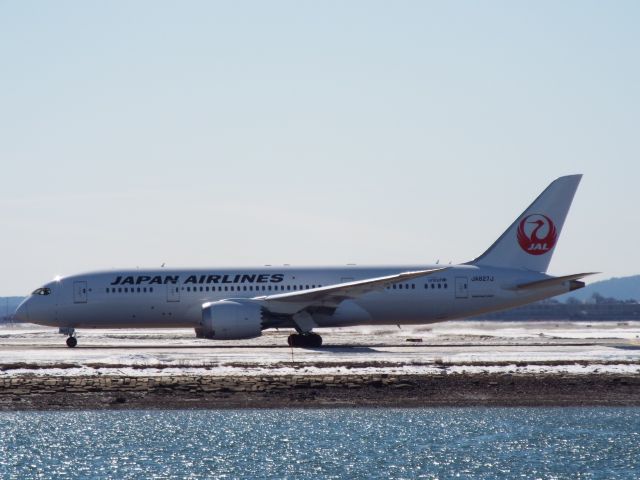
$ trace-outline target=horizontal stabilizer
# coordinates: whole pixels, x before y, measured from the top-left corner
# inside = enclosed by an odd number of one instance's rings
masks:
[[[546,288],[560,284],[567,281],[573,282],[587,276],[596,274],[600,272],[590,272],[588,273],[583,273],[551,278],[520,284],[514,287],[513,290],[529,290],[542,288]],[[584,282],[576,282],[572,286],[571,291],[584,287]]]

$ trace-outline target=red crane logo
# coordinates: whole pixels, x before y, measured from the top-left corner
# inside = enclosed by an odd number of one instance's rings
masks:
[[[556,227],[550,218],[545,215],[539,214],[531,214],[521,220],[517,232],[518,243],[525,252],[532,255],[542,255],[552,250],[556,243],[558,237]]]

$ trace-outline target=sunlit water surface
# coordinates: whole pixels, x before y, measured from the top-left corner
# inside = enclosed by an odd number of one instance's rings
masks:
[[[0,413],[0,478],[134,478],[138,479],[193,478],[276,478],[307,479],[330,478],[439,478],[499,479],[526,478],[591,479],[640,478],[640,408],[437,408],[433,409],[224,410],[33,412]]]

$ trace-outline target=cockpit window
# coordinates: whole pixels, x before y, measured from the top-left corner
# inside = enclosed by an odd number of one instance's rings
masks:
[[[50,295],[51,293],[51,289],[49,288],[38,288],[31,294],[34,295]]]

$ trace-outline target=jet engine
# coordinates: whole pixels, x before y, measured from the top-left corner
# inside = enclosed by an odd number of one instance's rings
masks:
[[[200,324],[200,328],[196,328],[196,337],[201,338],[224,340],[253,338],[261,336],[263,315],[262,314],[262,307],[257,303],[249,300],[242,299],[238,300],[224,300],[206,303],[202,307],[202,318]]]

